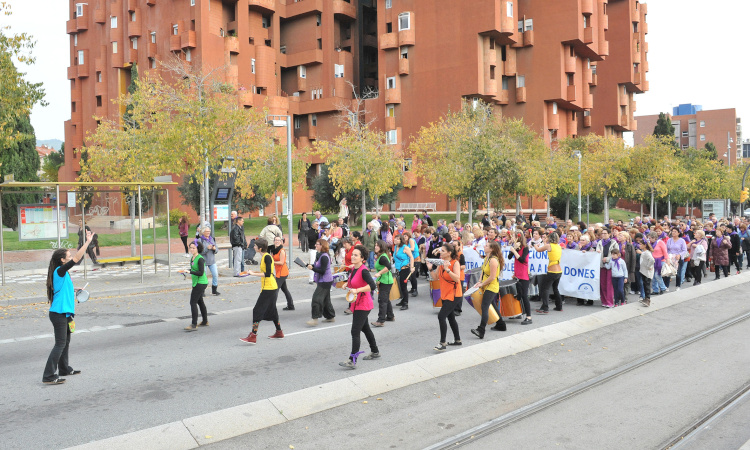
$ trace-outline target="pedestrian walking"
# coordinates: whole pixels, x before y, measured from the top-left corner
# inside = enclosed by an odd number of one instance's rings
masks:
[[[523,232],[518,232],[515,239],[509,247],[510,254],[509,257],[515,259],[513,266],[514,272],[514,277],[517,281],[517,292],[520,299],[525,318],[520,325],[528,325],[532,323],[529,298],[529,255],[530,251],[528,247],[526,238]]]
[[[247,248],[247,241],[245,236],[244,223],[244,218],[238,217],[235,222],[230,233],[230,242],[232,246],[233,264],[233,272],[235,277],[239,277],[242,269],[245,249]]]
[[[653,248],[649,240],[644,240],[643,244],[636,249],[636,253],[640,256],[639,262],[644,298],[639,302],[644,306],[649,307],[651,303],[651,295],[652,279],[655,275],[655,260],[653,256]]]
[[[706,260],[708,244],[705,238],[705,232],[701,229],[699,229],[694,232],[694,238],[689,244],[693,278],[694,278],[693,286],[700,285],[701,283]]]
[[[428,269],[433,275],[433,279],[438,279],[440,287],[440,296],[442,304],[438,317],[440,332],[440,342],[433,350],[440,352],[447,350],[447,345],[454,346],[458,346],[462,345],[457,322],[453,311],[456,304],[462,301],[462,294],[460,272],[460,267],[457,253],[454,246],[449,243],[445,243],[439,250],[439,254],[443,264],[435,268],[432,264],[428,262]],[[446,319],[450,325],[454,338],[454,342],[447,343],[447,326]]]
[[[621,254],[619,248],[613,248],[611,254],[611,260],[607,264],[611,271],[612,277],[613,296],[614,300],[614,306],[620,306],[627,303],[625,291],[625,281],[628,276],[628,271],[626,262],[621,258]]]
[[[79,220],[78,241],[77,249],[84,248],[85,254],[89,256],[93,264],[97,264],[97,257],[95,253],[95,248],[98,248],[98,240],[97,235],[93,233],[89,225],[85,225],[85,231],[82,220]],[[88,246],[84,246],[84,243],[87,239],[87,233],[92,233],[92,241]]]
[[[274,241],[273,258],[275,269],[275,274],[278,288],[284,293],[287,302],[287,306],[282,309],[286,311],[291,311],[295,310],[292,296],[287,285],[287,279],[289,275],[289,271],[286,252],[284,246],[283,238],[277,236]]]
[[[659,295],[667,291],[666,286],[661,275],[662,266],[665,262],[668,255],[666,244],[660,237],[656,230],[648,233],[648,241],[653,249],[652,252],[653,259],[655,260],[652,287],[652,293]]]
[[[394,243],[394,262],[398,275],[399,288],[401,289],[402,299],[396,306],[400,306],[402,310],[408,310],[409,293],[407,289],[409,278],[414,271],[414,259],[408,243],[408,239],[401,235],[396,235],[393,237]]]
[[[402,241],[406,239],[413,258],[414,272],[410,277],[411,287],[409,294],[412,298],[418,296],[417,282],[420,263],[420,250],[415,237],[409,231],[405,231],[402,236]],[[419,229],[415,234],[419,235]]]
[[[374,266],[376,271],[375,275],[378,291],[378,304],[379,308],[377,321],[371,324],[376,327],[383,327],[386,321],[394,321],[395,317],[390,299],[390,292],[393,287],[394,279],[391,270],[393,266],[390,258],[388,254],[388,245],[382,240],[378,240],[374,247],[377,256]]]
[[[365,247],[368,251],[367,263],[369,270],[374,270],[375,266],[375,245],[378,239],[377,234],[374,230],[375,225],[372,221],[367,224],[367,228],[362,238],[362,242]]]
[[[331,302],[330,291],[333,283],[332,266],[329,251],[328,241],[323,239],[319,239],[314,245],[316,252],[315,262],[306,266],[314,275],[314,280],[317,285],[312,297],[311,308],[312,319],[306,323],[311,326],[317,326],[319,317],[324,317],[326,322],[335,322],[335,311]]]
[[[563,311],[563,306],[562,299],[558,289],[559,284],[562,273],[562,269],[560,265],[560,261],[562,250],[559,244],[559,235],[555,232],[543,236],[543,243],[534,247],[537,252],[548,251],[549,262],[548,269],[546,274],[539,275],[539,294],[542,301],[542,307],[535,311],[540,314],[549,314],[549,298],[550,290],[552,290],[555,298],[555,311]]]
[[[191,275],[192,287],[190,298],[190,303],[192,319],[191,325],[185,328],[186,331],[193,331],[197,330],[199,325],[203,327],[208,326],[207,309],[204,302],[203,297],[208,284],[206,273],[206,266],[204,257],[200,254],[203,250],[201,242],[192,242],[189,247],[189,253],[191,257],[189,274]],[[202,318],[202,322],[198,325],[198,312],[199,308]]]
[[[253,319],[252,330],[247,337],[239,339],[243,342],[251,344],[256,344],[259,324],[262,320],[272,321],[276,329],[275,333],[268,338],[271,339],[283,339],[284,335],[280,325],[276,303],[278,295],[278,286],[276,282],[274,263],[273,258],[268,251],[268,245],[265,239],[260,238],[255,241],[255,251],[261,254],[260,272],[248,271],[249,275],[261,277],[261,291],[259,296],[253,309]]]
[[[360,335],[364,334],[369,344],[371,353],[363,357],[364,361],[380,358],[379,350],[373,333],[369,325],[368,318],[370,311],[374,308],[371,293],[375,288],[375,282],[364,263],[368,252],[364,246],[357,245],[351,255],[352,263],[352,270],[347,285],[349,291],[347,296],[354,296],[354,300],[350,302],[350,307],[353,317],[351,329],[352,345],[348,361],[340,363],[342,367],[354,369],[359,355],[364,352],[360,352]]]
[[[494,306],[493,304],[499,293],[499,275],[502,271],[504,266],[504,261],[500,245],[496,242],[485,242],[484,251],[486,255],[481,272],[481,280],[473,286],[482,292],[481,315],[480,325],[475,329],[471,329],[471,333],[480,339],[484,339],[486,325],[489,319],[489,308]],[[497,328],[504,331],[505,324],[499,311],[497,311],[499,319]]]
[[[189,226],[189,221],[187,215],[183,215],[180,219],[178,223],[178,229],[179,235],[184,247],[185,251],[185,257],[190,257],[187,240],[188,240]]]
[[[203,228],[202,233],[194,242],[202,244],[203,250],[201,254],[205,260],[205,263],[212,275],[212,294],[216,296],[220,295],[218,288],[218,268],[216,262],[216,255],[218,252],[218,248],[215,240],[213,236],[211,236],[211,228],[207,226]]]
[[[731,248],[731,242],[729,238],[724,235],[721,229],[717,229],[716,233],[710,248],[710,255],[714,262],[715,266],[715,278],[716,280],[720,279],[720,272],[723,271],[725,278],[729,276],[729,251]]]
[[[87,231],[85,240],[74,255],[67,249],[58,249],[54,251],[49,264],[46,285],[47,296],[50,307],[48,315],[54,331],[55,344],[49,355],[44,371],[42,380],[44,384],[54,385],[63,384],[66,380],[61,376],[77,375],[82,371],[73,369],[69,364],[69,350],[71,335],[75,328],[75,292],[69,270],[83,258],[89,246],[93,240],[93,233]]]

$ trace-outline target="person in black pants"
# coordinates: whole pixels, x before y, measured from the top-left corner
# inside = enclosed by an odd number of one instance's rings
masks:
[[[385,321],[394,321],[395,318],[390,300],[390,293],[394,282],[394,278],[391,272],[392,265],[388,252],[388,246],[386,242],[382,240],[378,240],[375,245],[375,252],[378,256],[375,265],[375,276],[378,283],[378,301],[379,309],[378,320],[371,324],[376,327],[383,327]]]
[[[311,309],[312,319],[306,323],[310,326],[317,326],[319,317],[324,317],[326,322],[335,322],[335,311],[331,302],[330,291],[333,283],[332,272],[332,266],[330,261],[328,241],[319,238],[313,247],[316,251],[316,257],[315,261],[307,266],[315,276],[317,286],[312,296]]]
[[[375,337],[368,323],[368,316],[373,307],[371,293],[376,286],[371,274],[364,263],[369,252],[363,245],[357,245],[351,254],[352,268],[347,285],[349,291],[348,294],[354,298],[350,305],[353,316],[351,331],[352,341],[351,353],[348,360],[339,364],[343,367],[354,369],[360,352],[361,339],[359,334],[364,334],[370,346],[371,353],[363,357],[364,361],[380,358],[380,356]]]
[[[438,279],[440,284],[440,297],[442,301],[442,306],[439,312],[438,317],[440,332],[440,342],[433,350],[441,352],[446,350],[446,345],[458,346],[462,345],[457,322],[455,318],[454,308],[456,304],[462,301],[462,290],[460,276],[460,266],[457,259],[458,255],[453,244],[445,243],[440,250],[440,257],[443,261],[443,265],[439,266],[433,273],[434,266],[431,263],[427,262],[428,268],[433,274],[433,278]],[[454,342],[447,343],[447,334],[448,322],[454,335]]]
[[[201,242],[194,242],[189,245],[188,251],[191,256],[191,268],[188,272],[190,273],[192,280],[192,289],[190,297],[190,303],[192,318],[191,325],[185,328],[186,331],[193,331],[197,330],[198,324],[198,312],[199,308],[203,320],[199,325],[204,327],[208,326],[207,311],[203,298],[208,282],[206,272],[205,260],[200,254],[203,250]]]
[[[92,233],[92,241],[88,246],[84,246],[85,239],[83,225],[81,220],[79,220],[78,243],[77,249],[85,248],[85,252],[89,257],[91,259],[92,263],[97,264],[97,258],[95,252],[95,247],[98,247],[98,242],[97,235],[92,232],[91,228],[87,224],[85,227],[85,234]],[[80,260],[76,263],[76,264],[80,263]]]

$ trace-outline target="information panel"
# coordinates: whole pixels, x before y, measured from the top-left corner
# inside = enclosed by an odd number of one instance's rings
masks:
[[[719,219],[727,217],[726,200],[720,199],[706,199],[702,201],[702,209],[703,221],[708,220],[709,216],[711,213],[715,214],[716,218]]]
[[[58,235],[56,227],[57,221],[57,216],[56,205],[52,204],[35,204],[31,205],[18,205],[18,228],[20,241],[45,240],[56,240]],[[60,205],[60,239],[66,239],[69,237],[68,230],[68,222],[67,205]]]
[[[214,205],[214,221],[228,221],[230,217],[229,210],[229,205]]]

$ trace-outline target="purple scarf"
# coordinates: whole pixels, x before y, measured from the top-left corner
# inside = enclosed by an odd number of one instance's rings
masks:
[[[613,258],[612,261],[619,271],[620,267],[619,265],[620,263],[620,258]]]
[[[603,240],[598,241],[601,243],[603,248],[606,247],[607,247],[611,244],[612,238],[607,238],[609,239]]]
[[[722,242],[724,238],[723,239],[723,235],[722,237],[716,238],[715,243],[716,247],[719,248],[720,248]]]
[[[572,242],[572,241],[568,243],[566,247],[569,249],[577,249],[578,247],[578,243],[576,242]]]
[[[589,250],[592,246],[593,245],[590,241],[589,243],[583,246],[580,250],[585,251]]]

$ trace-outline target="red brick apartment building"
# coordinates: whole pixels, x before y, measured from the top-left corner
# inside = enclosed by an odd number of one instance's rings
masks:
[[[366,103],[379,128],[389,133],[389,143],[407,149],[411,135],[452,108],[457,108],[462,98],[480,98],[492,104],[499,115],[521,117],[550,143],[566,136],[592,133],[617,136],[636,129],[634,95],[648,90],[646,5],[636,0],[476,0],[469,2],[445,0],[169,0],[70,0],[70,19],[67,23],[71,52],[71,119],[65,123],[66,149],[78,149],[96,124],[93,115],[121,115],[110,101],[126,90],[133,62],[143,71],[171,53],[180,54],[183,59],[213,67],[229,64],[227,80],[238,88],[239,102],[246,107],[268,106],[271,113],[294,115],[294,144],[304,148],[316,139],[330,139],[337,134],[337,106],[352,97],[349,81],[359,89],[372,86],[380,95]],[[439,211],[454,208],[445,196],[432,194],[406,172],[402,202],[436,202]],[[59,179],[72,180],[80,167],[77,152],[68,150]],[[295,195],[294,211],[310,210],[312,204],[310,191]],[[318,173],[322,160],[312,159],[308,179]],[[176,191],[170,198],[173,205],[180,204]]]
[[[735,109],[708,110],[704,111],[693,105],[681,105],[684,111],[679,111],[680,107],[676,107],[674,112],[683,114],[668,115],[675,130],[675,139],[679,147],[685,149],[689,147],[696,148],[704,148],[709,141],[716,146],[718,158],[728,164],[732,165],[743,162],[741,120],[737,115]],[[642,127],[634,133],[634,144],[642,144],[646,136],[653,134],[659,115],[638,116],[637,119]],[[684,107],[689,107],[685,112]]]

